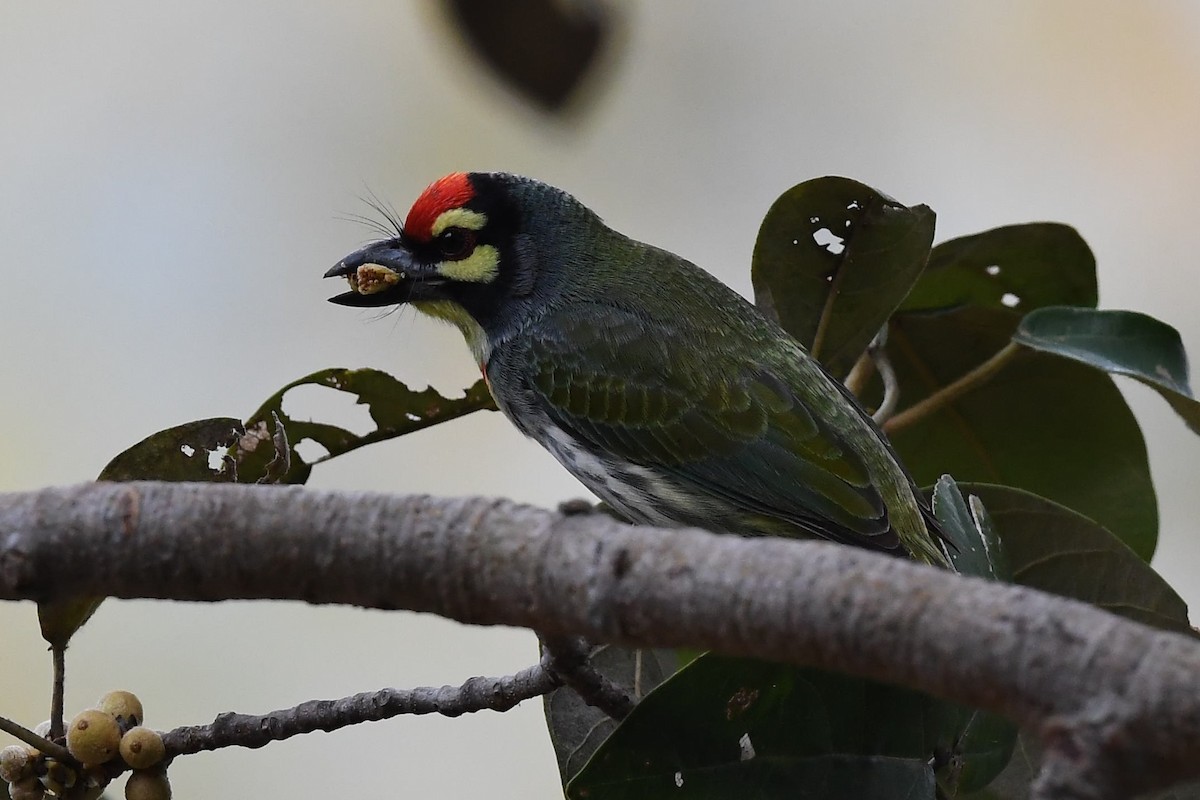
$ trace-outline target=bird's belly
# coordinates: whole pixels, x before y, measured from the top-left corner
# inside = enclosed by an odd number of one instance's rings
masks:
[[[663,473],[652,468],[592,452],[559,427],[548,424],[536,437],[562,465],[602,500],[633,522],[668,527],[691,525],[706,527],[708,499],[687,491]]]

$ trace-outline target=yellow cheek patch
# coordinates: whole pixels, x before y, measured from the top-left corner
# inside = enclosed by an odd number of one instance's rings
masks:
[[[499,252],[493,245],[478,245],[468,257],[459,260],[440,262],[436,267],[438,274],[448,279],[456,281],[478,283],[489,283],[495,280],[499,273]]]
[[[455,227],[476,231],[482,230],[487,225],[487,216],[479,212],[463,208],[454,208],[441,213],[434,222],[430,231],[431,238],[435,239],[448,228]]]

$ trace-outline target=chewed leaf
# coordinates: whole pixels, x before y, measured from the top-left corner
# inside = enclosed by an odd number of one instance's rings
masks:
[[[809,349],[833,375],[844,377],[923,271],[933,237],[935,214],[925,206],[908,207],[858,182],[838,177],[825,177],[803,182],[784,193],[772,206],[761,225],[753,255],[752,278],[757,306]]]
[[[232,482],[238,479],[227,457],[243,434],[242,421],[232,418],[212,418],[182,424],[151,435],[114,457],[102,470],[98,479],[108,481],[155,480],[201,482]]]
[[[1029,223],[1006,226],[942,242],[933,248],[927,267],[899,309],[903,311],[946,309],[969,306],[1026,312],[1044,306],[1065,304],[1095,307],[1097,300],[1096,264],[1091,250],[1075,229],[1059,223]]]
[[[481,410],[495,410],[495,405],[484,382],[480,381],[468,389],[461,398],[447,398],[431,388],[416,392],[386,373],[371,369],[354,370],[333,368],[320,371],[288,384],[267,400],[246,422],[246,436],[238,453],[242,481],[254,481],[266,473],[269,462],[274,458],[272,413],[278,416],[294,449],[289,470],[276,480],[286,483],[304,483],[313,465],[370,444],[404,435]],[[352,423],[344,421],[339,424],[291,417],[284,410],[284,400],[289,391],[304,386],[317,386],[351,395],[357,404],[366,406],[369,418],[351,430],[344,426]]]

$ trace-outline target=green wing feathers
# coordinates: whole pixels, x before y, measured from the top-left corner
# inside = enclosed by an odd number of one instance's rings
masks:
[[[734,533],[818,536],[889,552],[900,551],[902,538],[893,526],[894,506],[905,497],[888,502],[878,487],[891,488],[896,482],[880,481],[878,462],[893,455],[878,433],[856,411],[801,349],[789,343],[784,352],[765,351],[756,360],[722,346],[721,331],[703,331],[685,320],[649,325],[630,312],[598,304],[542,321],[524,349],[522,371],[531,377],[534,394],[552,420],[584,445],[656,471],[685,491],[720,501],[730,512],[721,522]],[[763,341],[780,349],[776,333]],[[898,465],[893,468],[908,483]]]

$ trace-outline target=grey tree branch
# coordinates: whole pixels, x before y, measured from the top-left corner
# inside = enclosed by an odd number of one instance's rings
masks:
[[[222,484],[129,483],[88,485],[0,495],[0,599],[49,599],[75,594],[198,600],[274,598],[434,612],[466,623],[526,626],[548,635],[569,635],[630,646],[688,646],[839,671],[903,685],[1006,715],[1041,736],[1049,754],[1035,797],[1120,798],[1200,775],[1200,642],[1121,619],[1093,607],[1019,587],[966,578],[909,562],[832,544],[624,526],[601,515],[565,516],[500,500],[415,497]]]
[[[184,755],[231,746],[258,748],[268,743],[319,730],[332,731],[349,725],[392,718],[404,714],[439,714],[452,717],[483,710],[506,711],[524,700],[547,694],[563,684],[547,666],[550,659],[546,656],[540,664],[525,669],[511,676],[495,678],[474,677],[460,686],[420,687],[407,690],[387,689],[359,694],[337,700],[317,700],[305,702],[293,708],[270,712],[262,716],[230,713],[222,714],[209,725],[179,727],[162,735],[168,756]]]
[[[549,670],[574,691],[588,704],[598,708],[610,717],[617,720],[624,719],[633,709],[635,702],[621,687],[613,683],[591,665],[590,659],[592,649],[586,640],[579,637],[556,635],[542,635],[541,640],[548,660],[543,661]]]

